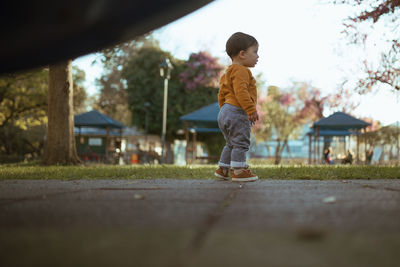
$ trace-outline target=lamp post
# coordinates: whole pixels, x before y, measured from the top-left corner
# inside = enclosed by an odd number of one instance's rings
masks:
[[[164,94],[163,113],[162,134],[162,163],[165,163],[165,157],[164,153],[165,141],[166,130],[167,114],[167,106],[168,86],[168,80],[170,79],[170,75],[171,71],[173,68],[168,58],[166,58],[160,65],[160,76],[164,78]]]
[[[149,163],[149,154],[150,148],[149,150],[148,133],[149,115],[149,108],[151,104],[149,102],[145,102],[144,104],[146,113],[145,122],[145,145],[146,149],[145,154],[145,158],[144,162],[147,163]]]

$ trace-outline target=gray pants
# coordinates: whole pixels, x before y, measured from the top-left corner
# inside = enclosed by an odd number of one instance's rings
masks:
[[[223,149],[220,157],[219,166],[227,168],[242,168],[247,166],[246,161],[246,152],[248,151],[250,144],[250,140],[251,124],[249,120],[247,115],[244,110],[238,107],[228,104],[224,104],[221,108],[218,115],[218,124],[223,134],[226,141],[226,145]]]

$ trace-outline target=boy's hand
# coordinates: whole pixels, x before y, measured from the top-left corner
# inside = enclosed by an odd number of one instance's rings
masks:
[[[257,112],[254,112],[249,115],[248,116],[249,119],[252,125],[253,124],[259,119]]]

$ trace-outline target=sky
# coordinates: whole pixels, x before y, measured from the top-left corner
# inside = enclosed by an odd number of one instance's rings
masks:
[[[359,48],[348,45],[348,41],[342,33],[343,29],[343,19],[351,15],[353,11],[345,6],[327,4],[327,0],[288,0],[284,1],[266,0],[218,0],[184,17],[154,31],[154,36],[160,43],[162,49],[171,52],[176,58],[187,59],[191,53],[206,51],[219,58],[221,64],[230,65],[230,60],[224,51],[226,41],[234,32],[241,31],[252,35],[258,40],[260,57],[257,65],[252,71],[254,75],[260,73],[268,85],[276,85],[280,87],[289,87],[292,81],[305,81],[320,89],[324,94],[336,93],[345,78],[357,77],[362,57],[367,52],[369,58],[377,58],[380,42],[376,41],[373,48],[365,52]],[[355,115],[361,117],[370,117],[380,121],[385,125],[393,123],[399,119],[397,114],[400,114],[400,99],[399,92],[393,92],[389,88],[382,86],[377,93],[354,97],[360,104],[354,111]],[[72,63],[85,71],[87,81],[85,85],[91,95],[97,92],[94,80],[101,76],[102,70],[100,64],[90,64],[96,56],[92,54],[77,59]],[[330,115],[333,111],[327,110],[325,116]]]

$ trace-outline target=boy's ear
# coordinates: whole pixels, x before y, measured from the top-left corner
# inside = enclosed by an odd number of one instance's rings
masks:
[[[241,50],[238,55],[240,56],[238,57],[244,57],[245,56],[244,53],[245,55],[245,50]]]

